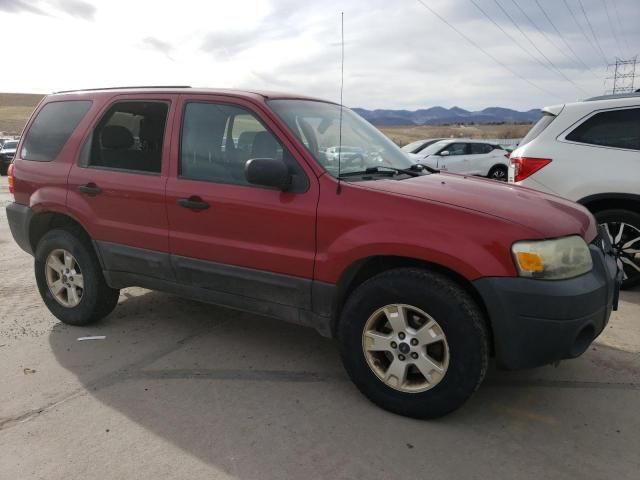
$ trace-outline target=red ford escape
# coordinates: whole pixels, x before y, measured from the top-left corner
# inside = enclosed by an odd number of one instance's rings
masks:
[[[58,319],[72,325],[85,325],[107,316],[117,305],[120,288],[135,286],[164,291],[313,327],[324,335],[337,338],[345,368],[355,384],[371,401],[395,413],[420,418],[439,417],[459,407],[481,384],[491,355],[500,367],[512,369],[531,367],[581,355],[605,326],[616,305],[619,279],[610,244],[586,209],[561,198],[484,179],[448,174],[412,164],[392,142],[354,113],[333,103],[286,94],[165,87],[62,92],[45,97],[28,123],[8,175],[15,201],[6,210],[15,241],[35,258],[35,275],[42,300]]]

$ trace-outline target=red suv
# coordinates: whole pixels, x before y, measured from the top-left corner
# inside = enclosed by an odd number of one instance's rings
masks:
[[[491,355],[504,368],[526,368],[579,356],[603,329],[616,305],[619,277],[610,246],[587,209],[561,198],[488,180],[444,173],[414,164],[380,132],[351,111],[329,102],[287,94],[163,87],[62,92],[45,97],[29,121],[8,174],[15,200],[6,210],[15,241],[35,258],[35,276],[43,301],[55,316],[67,324],[84,325],[106,316],[116,307],[121,287],[142,286],[306,325],[338,339],[346,370],[359,389],[376,404],[399,414],[424,418],[441,416],[460,406],[481,384]],[[342,146],[359,154],[341,157]]]

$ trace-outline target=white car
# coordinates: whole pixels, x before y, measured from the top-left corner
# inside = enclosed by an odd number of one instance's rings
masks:
[[[580,102],[543,108],[544,115],[521,142],[519,147],[512,152],[509,173],[509,181],[535,189],[559,195],[582,204],[593,213],[609,238],[617,255],[619,267],[624,271],[624,288],[640,282],[640,94],[636,94],[598,97]]]
[[[484,176],[498,180],[506,181],[509,161],[509,154],[502,146],[480,140],[460,139],[449,139],[436,142],[428,146],[416,154],[407,154],[414,162],[455,173]]]

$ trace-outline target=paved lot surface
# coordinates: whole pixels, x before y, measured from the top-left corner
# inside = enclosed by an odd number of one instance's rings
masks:
[[[359,394],[342,369],[335,344],[312,331],[284,323],[135,288],[122,290],[119,306],[110,318],[91,328],[74,328],[57,323],[40,301],[33,278],[32,259],[13,244],[2,207],[0,221],[0,479],[151,478],[227,479],[401,478],[640,479],[640,290],[624,293],[620,309],[596,344],[581,359],[524,372],[490,372],[484,385],[463,409],[441,420],[426,422],[406,419],[380,410]],[[5,177],[0,178],[0,206],[9,201]],[[105,341],[78,341],[78,336],[106,335]]]

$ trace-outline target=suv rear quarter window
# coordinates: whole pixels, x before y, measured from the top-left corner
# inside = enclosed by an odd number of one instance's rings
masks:
[[[25,137],[20,155],[23,160],[44,161],[52,161],[62,149],[75,129],[91,107],[92,102],[87,100],[74,100],[70,101],[59,101],[48,103],[38,112]]]
[[[640,150],[640,108],[629,108],[625,109],[597,113],[582,123],[566,136],[566,140],[594,145],[627,149]]]

